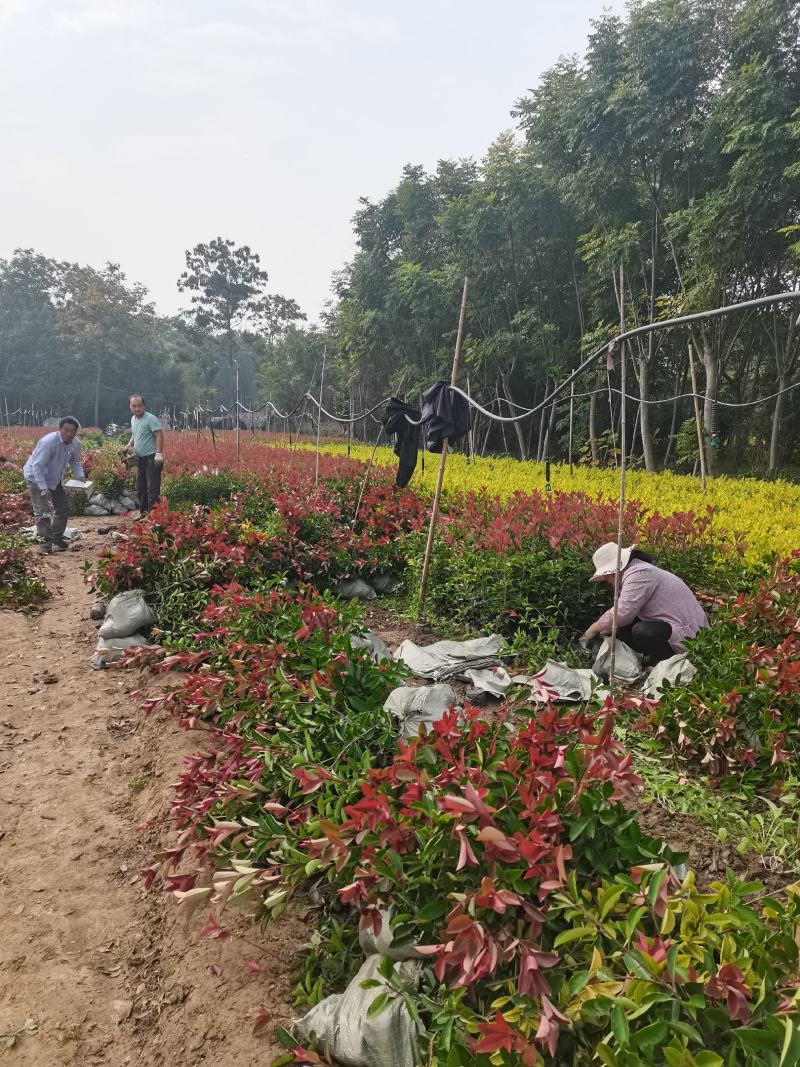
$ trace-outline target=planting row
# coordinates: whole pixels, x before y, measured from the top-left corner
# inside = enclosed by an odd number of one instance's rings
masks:
[[[152,669],[181,671],[181,677],[149,705],[173,710],[188,727],[203,720],[209,743],[190,760],[178,786],[174,816],[179,838],[144,874],[176,895],[185,909],[202,908],[205,936],[226,937],[225,909],[241,899],[261,898],[264,923],[276,919],[297,895],[315,900],[320,928],[304,958],[297,1001],[306,1010],[345,988],[364,958],[356,942],[386,954],[368,980],[362,1030],[390,1026],[413,1042],[415,1062],[441,1065],[566,1063],[785,1064],[798,1062],[798,891],[766,898],[760,885],[728,879],[702,889],[665,845],[644,835],[622,800],[637,784],[631,760],[612,736],[616,720],[633,723],[720,777],[786,778],[796,760],[794,724],[788,725],[796,651],[798,565],[788,560],[750,593],[728,603],[691,652],[701,670],[691,692],[669,691],[659,708],[642,699],[609,700],[599,713],[512,702],[490,720],[471,709],[449,713],[427,734],[400,744],[382,702],[401,677],[396,663],[374,663],[356,641],[358,615],[317,590],[354,575],[414,573],[427,502],[376,473],[365,486],[363,466],[323,456],[320,485],[314,486],[313,457],[285,450],[261,450],[258,479],[224,472],[177,476],[169,499],[204,495],[206,505],[235,494],[218,507],[161,508],[100,564],[98,583],[105,594],[142,584],[154,597],[163,647],[138,654]],[[456,581],[450,612],[465,604],[464,625],[481,625],[470,601],[487,593],[487,574],[505,581],[506,598],[490,610],[521,648],[521,630],[557,631],[596,612],[598,589],[586,584],[591,551],[616,525],[615,510],[590,498],[532,494],[503,504],[484,495],[448,501],[434,579]],[[692,580],[701,572],[717,592],[748,582],[737,542],[716,529],[711,516],[649,516],[633,504],[628,529]],[[320,1051],[287,1036],[287,1062],[322,1063]],[[719,668],[729,646],[734,652],[724,675]]]

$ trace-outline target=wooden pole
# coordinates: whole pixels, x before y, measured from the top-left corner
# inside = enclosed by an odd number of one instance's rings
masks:
[[[353,404],[352,387],[349,391],[349,411],[350,419],[348,425],[348,433],[347,454],[348,460],[351,456],[352,443],[353,435]]]
[[[436,487],[432,509],[418,597],[418,614],[421,619],[423,612],[433,544],[438,518],[443,479],[449,442],[447,437],[443,441]],[[464,277],[464,283],[455,350],[451,376],[451,387],[456,385],[462,343],[468,288],[468,277]]]
[[[620,358],[621,362],[621,403],[620,426],[621,449],[620,462],[620,484],[617,541],[617,552],[614,587],[609,684],[613,686],[616,660],[616,644],[618,625],[618,607],[621,582],[621,559],[624,522],[627,458],[626,440],[626,350],[624,340],[621,344]],[[623,334],[625,330],[624,305],[624,268],[621,262],[619,270],[619,292],[620,329]]]
[[[568,446],[569,466],[569,473],[571,478],[573,474],[573,432],[574,410],[574,381],[571,385],[570,396],[569,421],[569,442]]]
[[[321,374],[318,407],[316,442],[315,482],[315,487],[319,482],[320,456],[320,442],[321,422],[325,366],[327,349],[324,347]]]
[[[701,416],[698,396],[695,366],[693,356],[693,348],[691,340],[688,345],[689,359],[693,399],[699,454],[701,478],[701,482],[703,493],[706,491],[706,475],[707,473]]]

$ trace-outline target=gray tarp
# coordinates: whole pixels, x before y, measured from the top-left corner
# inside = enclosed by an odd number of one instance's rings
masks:
[[[392,654],[388,647],[379,636],[372,631],[368,629],[362,634],[357,634],[351,633],[350,638],[351,648],[367,648],[374,662],[380,662],[383,660],[392,660]]]
[[[499,634],[465,641],[440,641],[427,646],[420,646],[409,640],[403,641],[394,654],[394,658],[403,661],[416,676],[441,681],[457,675],[466,675],[467,671],[502,665],[498,653],[504,639]]]
[[[457,705],[458,697],[452,687],[446,684],[436,684],[431,686],[412,687],[402,686],[395,689],[390,693],[384,704],[384,709],[399,721],[400,735],[406,740],[418,734],[421,723],[427,726],[439,720],[451,706]]]
[[[662,694],[662,687],[665,682],[669,682],[672,686],[688,684],[697,672],[695,667],[685,653],[676,655],[657,664],[650,672],[642,688],[643,695],[654,700],[659,700]]]

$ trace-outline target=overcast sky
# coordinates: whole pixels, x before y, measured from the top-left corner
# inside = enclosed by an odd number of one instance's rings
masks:
[[[331,276],[353,253],[350,221],[361,196],[378,199],[396,184],[406,162],[433,168],[439,158],[480,157],[500,131],[511,126],[510,107],[562,53],[583,52],[591,20],[609,6],[597,0],[458,0],[371,0],[0,0],[0,145],[0,258],[23,246],[60,258],[100,266],[108,259],[120,263],[130,279],[145,283],[162,313],[173,313],[182,303],[175,286],[188,247],[218,235],[252,246],[269,272],[271,289],[296,299],[312,319],[330,296]]]

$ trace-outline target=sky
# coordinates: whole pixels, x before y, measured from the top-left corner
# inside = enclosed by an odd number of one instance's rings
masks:
[[[258,251],[270,277],[269,290],[296,299],[312,321],[329,300],[332,275],[354,254],[351,220],[361,196],[378,200],[396,185],[407,162],[433,169],[440,158],[481,157],[500,131],[513,127],[510,108],[562,54],[583,53],[591,19],[623,5],[595,0],[458,0],[405,0],[401,3],[355,0],[0,0],[0,145],[0,258],[23,246],[56,258],[98,266],[117,261],[130,279],[146,284],[160,313],[173,314],[184,302],[176,287],[186,249],[220,235]]]

